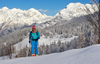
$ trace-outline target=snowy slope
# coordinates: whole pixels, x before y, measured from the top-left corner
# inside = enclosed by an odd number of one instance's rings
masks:
[[[96,44],[98,45],[94,45],[84,48],[80,49],[76,49],[67,51],[61,53],[57,53],[45,55],[36,57],[26,57],[15,59],[8,60],[4,60],[0,61],[0,64],[100,64],[100,60],[99,62],[100,58],[100,44]]]
[[[53,44],[51,43],[55,41],[57,44],[58,40],[62,40],[60,41],[65,43],[66,42],[70,42],[76,38],[79,38],[76,36],[74,36],[70,38],[64,38],[60,39],[62,38],[56,36],[52,38],[47,37],[49,38],[45,38],[45,36],[42,36],[40,40],[39,38],[39,46],[45,44],[43,45],[48,45]],[[19,50],[25,48],[27,45],[28,47],[32,45],[29,44],[29,37],[28,37],[26,38],[22,41],[14,45],[16,52],[17,52],[21,51]]]

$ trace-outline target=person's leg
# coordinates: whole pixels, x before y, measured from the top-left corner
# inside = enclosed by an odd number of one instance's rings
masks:
[[[31,42],[31,46],[32,44],[31,49],[32,56],[35,56],[34,49],[34,43],[36,42],[32,41]]]
[[[35,51],[37,57],[38,54],[38,42],[39,41],[35,42]]]

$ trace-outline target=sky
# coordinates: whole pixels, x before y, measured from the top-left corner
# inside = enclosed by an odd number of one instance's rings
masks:
[[[83,4],[87,4],[91,1],[89,0],[0,0],[0,8],[4,7],[8,7],[10,9],[14,8],[18,8],[23,10],[27,10],[31,8],[33,8],[40,11],[41,13],[45,13],[46,15],[53,16],[57,14],[60,10],[65,8],[69,3],[74,3],[79,2]]]

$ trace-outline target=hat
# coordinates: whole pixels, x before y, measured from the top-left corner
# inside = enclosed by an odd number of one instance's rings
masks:
[[[37,27],[33,26],[31,27],[35,29]]]

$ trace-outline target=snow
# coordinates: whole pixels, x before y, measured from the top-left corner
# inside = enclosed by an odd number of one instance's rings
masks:
[[[70,50],[64,52],[58,53],[56,53],[45,55],[34,57],[26,57],[14,59],[8,60],[2,60],[1,59],[0,64],[100,64],[100,60],[99,62],[100,56],[100,44],[95,44],[97,45],[93,45],[85,48],[80,49],[76,49]]]
[[[70,38],[60,38],[60,36],[55,36],[52,38],[47,37],[47,39],[45,36],[41,37],[41,39],[39,41],[39,45],[44,45],[42,44],[47,45],[53,44],[51,43],[55,41],[57,44],[58,40],[61,40],[61,42],[69,42],[75,39],[76,38],[78,38],[78,36],[74,36]]]

